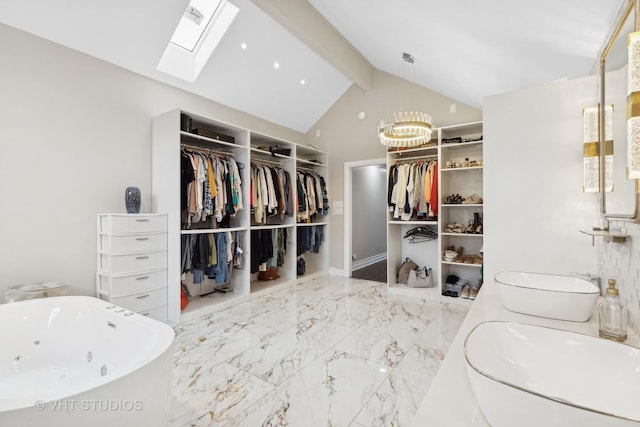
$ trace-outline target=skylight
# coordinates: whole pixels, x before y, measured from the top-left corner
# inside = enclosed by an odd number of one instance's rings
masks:
[[[240,9],[224,0],[191,0],[184,13],[158,65],[158,70],[190,82],[194,82],[237,15]]]

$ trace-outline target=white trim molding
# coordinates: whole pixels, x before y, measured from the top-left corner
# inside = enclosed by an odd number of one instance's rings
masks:
[[[333,276],[348,277],[350,277],[349,276],[345,274],[345,270],[343,269],[339,269],[334,267],[330,267],[328,273]]]
[[[352,263],[352,271],[354,271],[368,266],[387,259],[387,251],[382,253],[378,254],[359,260]]]
[[[344,245],[343,277],[351,277],[353,267],[351,255],[352,253],[352,208],[351,204],[352,196],[352,169],[357,167],[364,166],[378,165],[382,164],[386,165],[386,158],[346,162],[344,164],[344,193],[343,197],[344,203]]]

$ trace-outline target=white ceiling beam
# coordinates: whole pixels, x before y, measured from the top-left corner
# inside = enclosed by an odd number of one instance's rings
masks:
[[[279,23],[305,44],[315,51],[364,91],[370,91],[373,87],[373,75],[374,67],[305,0],[250,0],[257,6]]]

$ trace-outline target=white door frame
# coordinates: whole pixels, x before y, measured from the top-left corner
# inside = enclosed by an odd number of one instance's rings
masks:
[[[344,163],[344,204],[343,208],[344,212],[344,268],[344,277],[351,277],[352,273],[352,226],[352,172],[353,168],[364,166],[368,166],[384,164],[386,168],[386,158],[379,158],[377,159],[373,159],[357,161],[347,162]]]

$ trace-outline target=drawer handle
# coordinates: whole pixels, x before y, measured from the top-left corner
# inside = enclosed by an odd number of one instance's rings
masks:
[[[151,295],[147,294],[145,295],[137,296],[136,299],[141,299],[146,298],[150,296]]]
[[[137,222],[147,222],[150,220],[148,219],[136,219]]]
[[[137,277],[136,280],[144,280],[149,278],[149,276],[140,276],[142,277]]]
[[[147,237],[143,237],[141,238],[136,238],[137,241],[145,241],[150,239]]]
[[[138,260],[148,259],[150,257],[148,256],[139,256],[141,257],[136,257],[137,261]]]

